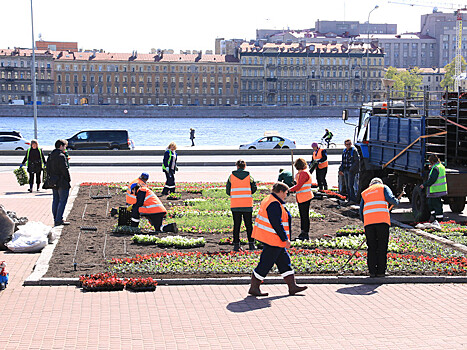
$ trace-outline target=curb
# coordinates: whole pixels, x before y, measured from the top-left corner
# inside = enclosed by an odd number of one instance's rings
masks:
[[[58,242],[61,235],[62,229],[61,225],[53,228],[55,230],[56,236],[55,240],[50,244],[43,248],[39,257],[35,265],[32,273],[24,280],[23,284],[24,286],[31,285],[38,285],[35,283],[39,283],[48,270],[49,266],[49,262],[52,256],[54,250]],[[64,219],[68,216],[73,206],[74,200],[76,199],[80,186],[81,185],[75,185],[72,190],[66,205],[63,215]]]
[[[467,283],[467,276],[392,276],[371,278],[367,276],[296,276],[297,283],[302,284],[341,284],[345,285],[354,284],[422,284]],[[165,279],[158,279],[158,286],[175,286],[198,285],[250,285],[251,277],[233,277],[231,278],[221,278]],[[23,286],[79,286],[79,278],[43,278],[35,280],[28,279],[24,282]],[[283,277],[274,277],[265,278],[264,285],[284,284]]]

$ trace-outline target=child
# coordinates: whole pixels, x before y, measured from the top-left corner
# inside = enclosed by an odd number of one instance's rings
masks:
[[[0,290],[1,290],[5,289],[8,283],[9,275],[9,274],[6,269],[6,263],[5,261],[1,261],[0,264]]]

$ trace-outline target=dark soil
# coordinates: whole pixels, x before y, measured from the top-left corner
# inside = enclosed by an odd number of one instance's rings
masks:
[[[111,233],[113,228],[117,222],[117,217],[110,217],[109,212],[112,207],[117,208],[125,204],[125,194],[114,188],[107,189],[107,186],[101,186],[99,194],[97,186],[82,186],[67,218],[70,223],[70,226],[64,226],[61,236],[50,261],[48,271],[45,277],[76,277],[80,275],[104,272],[106,265],[106,260],[113,258],[122,258],[155,253],[177,251],[170,248],[163,249],[153,245],[141,245],[131,242],[132,235]],[[312,199],[311,206],[315,211],[325,215],[325,219],[311,219],[310,238],[322,238],[324,234],[335,235],[336,230],[347,225],[362,225],[356,211],[345,207],[340,207],[335,199]],[[193,234],[180,231],[177,235],[195,237],[205,237],[206,245],[200,248],[186,249],[185,251],[215,252],[233,250],[231,245],[218,245],[220,238],[230,236],[226,234],[220,233]],[[182,192],[182,198],[178,200],[168,200],[164,197],[160,197],[167,209],[173,205],[183,205],[184,199],[201,197],[201,194],[195,194]],[[300,232],[300,218],[293,218],[292,227],[292,239],[296,238]],[[103,195],[111,194],[111,198],[94,199],[90,197],[96,194]],[[80,227],[96,227],[98,231],[80,230]],[[182,275],[164,275],[164,278],[180,278]],[[287,202],[295,202],[295,196],[287,197]],[[241,237],[246,239],[246,233],[242,232]],[[205,277],[203,276],[194,276],[190,277]],[[168,235],[164,233],[161,237]]]

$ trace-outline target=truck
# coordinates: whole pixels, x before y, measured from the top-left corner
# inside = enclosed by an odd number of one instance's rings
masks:
[[[444,204],[448,204],[452,212],[460,213],[464,210],[467,194],[467,123],[467,93],[447,91],[438,99],[426,90],[419,93],[392,93],[388,91],[386,101],[375,102],[363,104],[360,108],[358,122],[355,126],[354,143],[360,155],[360,169],[358,183],[358,193],[366,189],[373,177],[380,177],[397,196],[404,191],[412,206],[412,212],[416,221],[428,221],[430,216],[425,189],[421,189],[420,185],[427,179],[430,171],[427,160],[430,154],[436,154],[446,168],[448,195],[443,198]],[[348,124],[348,111],[344,109],[342,119]]]

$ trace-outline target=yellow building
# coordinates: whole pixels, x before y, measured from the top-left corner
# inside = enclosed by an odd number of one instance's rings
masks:
[[[231,56],[206,54],[166,54],[162,52],[153,54],[86,52],[56,52],[54,59],[55,81],[55,98],[57,104],[81,104],[86,103],[91,104],[128,105],[155,105],[159,104],[178,105],[234,105],[239,104],[240,73],[238,60]]]

